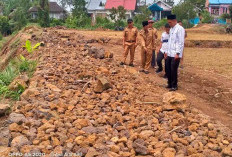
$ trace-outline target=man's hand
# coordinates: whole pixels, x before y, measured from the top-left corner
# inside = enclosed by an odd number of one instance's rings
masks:
[[[167,53],[164,53],[164,58],[167,59]]]
[[[135,49],[138,45],[137,42],[136,44],[135,42]]]
[[[177,53],[175,56],[175,60],[179,59],[179,55]]]
[[[148,51],[146,47],[144,47],[144,50],[147,52]]]

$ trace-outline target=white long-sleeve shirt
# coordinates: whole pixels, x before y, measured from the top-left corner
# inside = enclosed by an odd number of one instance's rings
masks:
[[[167,53],[168,51],[168,46],[169,34],[165,32],[163,32],[161,38],[162,47],[161,47],[160,51],[163,53]]]
[[[179,54],[179,58],[182,58],[184,46],[185,32],[184,28],[178,24],[177,24],[172,28],[170,29],[168,45],[168,51],[167,55],[170,57],[175,57],[176,54]]]

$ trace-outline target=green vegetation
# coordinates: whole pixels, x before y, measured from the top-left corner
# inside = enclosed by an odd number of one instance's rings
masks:
[[[137,12],[140,12],[136,15],[135,15],[134,19],[134,23],[137,28],[142,28],[142,21],[149,20],[149,18],[152,14],[152,12],[145,6],[143,6],[138,9],[139,11]]]
[[[225,13],[221,15],[220,18],[224,20],[229,19],[230,18],[230,14]]]
[[[211,23],[213,20],[213,18],[208,11],[203,11],[201,14],[202,18],[201,22],[202,20],[202,23]]]
[[[8,98],[14,100],[19,100],[20,96],[23,92],[25,90],[23,86],[20,84],[18,84],[18,86],[15,90],[9,89],[9,86],[13,81],[16,77],[22,74],[26,74],[28,77],[32,77],[37,65],[37,61],[33,60],[29,60],[27,59],[22,55],[19,56],[12,60],[2,72],[0,72],[0,99],[3,98]],[[34,46],[33,47],[29,41],[27,41],[24,47],[25,47],[28,53],[31,54],[36,50],[40,44],[41,43],[38,43]]]

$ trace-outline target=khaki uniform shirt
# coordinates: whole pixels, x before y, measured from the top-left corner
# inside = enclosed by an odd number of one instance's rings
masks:
[[[155,47],[155,43],[156,37],[155,39],[154,31],[152,29],[148,29],[148,32],[145,32],[143,28],[139,33],[141,45],[142,47],[146,47],[148,49],[154,49]]]
[[[125,42],[126,45],[130,45],[135,43],[136,41],[136,40],[138,33],[138,29],[135,27],[130,28],[126,27],[123,33],[123,35]]]
[[[153,49],[156,49],[157,44],[158,32],[156,28],[148,28],[151,29],[153,31],[155,38],[154,46]]]

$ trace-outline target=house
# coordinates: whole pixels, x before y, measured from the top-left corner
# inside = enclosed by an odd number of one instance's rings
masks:
[[[228,13],[229,15],[229,6],[232,5],[232,0],[206,0],[205,7],[210,13],[213,16],[217,18],[218,17],[225,13]]]
[[[136,0],[89,0],[87,7],[87,10],[90,15],[91,15],[92,19],[92,21],[93,25],[96,21],[96,17],[109,17],[110,13],[111,15],[110,11],[113,7],[116,8],[120,7],[118,6],[123,6],[126,10],[126,18],[132,18],[134,12],[136,7]]]
[[[156,20],[161,20],[162,18],[166,18],[167,16],[171,14],[172,6],[171,6],[168,4],[162,1],[158,1],[154,3],[147,8],[153,13],[153,19]]]
[[[59,19],[63,19],[65,17],[66,13],[66,11],[55,2],[49,2],[49,16],[50,18]],[[36,19],[38,16],[38,8],[36,7],[31,7],[28,11],[31,15],[32,19]]]
[[[108,13],[109,14],[107,10],[106,11],[104,6],[105,4],[103,0],[91,0],[88,2],[87,9],[88,14],[90,14],[92,19],[92,23],[93,25],[96,21],[96,18],[99,17],[107,17]]]
[[[114,6],[114,8],[118,8],[118,6],[123,6],[126,10],[126,12],[127,10],[126,15],[127,20],[128,18],[132,18],[134,12],[136,8],[136,0],[107,0],[106,2],[105,9],[109,10],[113,8]]]

